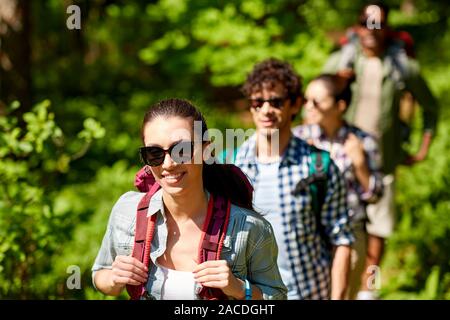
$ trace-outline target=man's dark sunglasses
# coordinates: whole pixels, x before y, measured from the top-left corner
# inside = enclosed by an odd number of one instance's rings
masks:
[[[277,109],[281,109],[283,107],[285,100],[286,102],[287,97],[273,97],[275,98],[265,99],[259,98],[253,99],[249,99],[251,108],[253,108],[258,111],[264,104],[266,102],[268,102],[270,106]]]
[[[152,166],[158,166],[162,164],[164,160],[166,153],[168,153],[174,162],[181,164],[190,162],[192,160],[194,152],[194,141],[180,141],[175,143],[167,149],[155,146],[151,146],[141,147],[139,150],[142,161],[147,165]]]

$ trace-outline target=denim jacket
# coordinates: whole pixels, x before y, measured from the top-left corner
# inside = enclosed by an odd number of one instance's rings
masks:
[[[262,291],[264,299],[286,299],[287,290],[281,279],[277,264],[277,258],[278,250],[271,225],[263,218],[254,212],[237,206],[231,205],[230,218],[226,235],[224,241],[221,258],[227,261],[235,277],[242,279],[247,279]],[[113,208],[109,220],[106,232],[92,270],[92,279],[96,271],[103,269],[111,269],[113,261],[117,255],[131,255],[133,246],[135,228],[136,210],[139,202],[145,193],[133,192],[128,192],[121,196]],[[162,198],[162,190],[159,190],[151,199],[147,215],[157,214],[155,233],[152,242],[150,257],[149,275],[146,289],[154,299],[161,300],[161,290],[164,279],[164,272],[157,264],[157,258],[165,253],[168,233]],[[198,283],[195,292],[199,292],[200,285]],[[201,298],[197,294],[197,299]]]

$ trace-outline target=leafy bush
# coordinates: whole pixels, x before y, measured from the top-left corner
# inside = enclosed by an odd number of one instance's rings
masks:
[[[67,143],[61,130],[55,122],[54,114],[49,111],[50,102],[46,100],[34,106],[33,111],[23,114],[24,128],[18,127],[18,119],[8,114],[0,116],[0,284],[0,296],[7,298],[29,298],[38,297],[31,281],[36,275],[48,271],[50,258],[64,242],[70,238],[70,232],[80,217],[69,212],[62,213],[55,210],[53,202],[54,196],[57,192],[57,182],[62,174],[68,171],[71,162],[75,157],[79,158],[93,140],[101,138],[104,132],[101,126],[93,119],[85,119],[84,128],[79,134],[78,142],[82,142],[81,154],[68,154],[64,148]],[[9,111],[18,107],[18,103],[14,103]]]

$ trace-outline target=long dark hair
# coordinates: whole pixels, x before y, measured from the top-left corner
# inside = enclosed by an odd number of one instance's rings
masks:
[[[212,164],[203,163],[203,185],[210,193],[221,195],[229,199],[234,204],[247,209],[253,209],[252,204],[252,191],[251,186],[244,173],[238,168],[231,164],[219,164],[215,162]],[[201,122],[202,138],[207,130],[206,122],[201,112],[189,101],[182,99],[171,98],[160,101],[151,107],[145,114],[142,125],[141,133],[141,137],[144,142],[144,130],[147,123],[158,117],[178,117],[192,120],[192,122],[197,121]]]

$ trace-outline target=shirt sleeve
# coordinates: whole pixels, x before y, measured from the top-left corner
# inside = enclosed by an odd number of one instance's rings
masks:
[[[332,53],[324,65],[322,69],[322,73],[335,73],[339,71],[338,68],[339,63],[341,56],[341,51],[337,51],[337,52]]]
[[[373,137],[369,136],[362,137],[363,146],[366,157],[366,161],[370,173],[369,184],[369,189],[365,190],[359,183],[357,187],[357,191],[360,196],[361,200],[367,203],[374,203],[379,200],[383,193],[383,182],[382,180],[383,176],[381,170],[381,156],[378,148],[377,143]]]
[[[112,265],[117,255],[122,254],[127,250],[125,250],[121,253],[118,243],[128,243],[132,239],[132,235],[126,232],[130,227],[133,222],[138,202],[144,193],[132,192],[128,192],[120,197],[112,209],[101,245],[92,268],[92,282],[95,288],[94,277],[96,272],[103,269],[112,269]]]
[[[410,58],[409,65],[409,75],[405,82],[406,88],[414,97],[422,108],[423,110],[423,130],[428,131],[434,133],[437,123],[439,108],[437,101],[426,82],[420,73],[419,67],[418,63],[414,60]]]
[[[92,268],[92,283],[95,289],[97,289],[95,285],[94,277],[96,272],[102,269],[112,269],[112,264],[116,256],[113,243],[113,239],[111,222],[113,214],[112,212],[109,220],[106,231],[103,238],[101,246],[95,260],[94,264]]]
[[[302,125],[298,125],[292,129],[292,133],[299,138],[306,141],[306,140],[310,138],[310,135],[308,135],[308,131],[310,130],[307,130],[306,126]]]
[[[346,245],[351,245],[354,241],[348,209],[346,197],[346,189],[345,182],[336,165],[331,160],[328,174],[327,185],[327,191],[321,213],[321,221],[323,225],[331,243],[335,246]]]
[[[248,267],[249,282],[257,286],[262,292],[264,300],[283,300],[287,299],[287,290],[281,278],[277,264],[278,250],[274,234],[271,225],[266,221],[264,221],[262,229],[253,234],[258,236],[255,244],[250,252]]]

